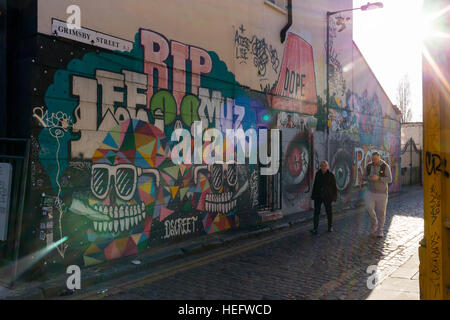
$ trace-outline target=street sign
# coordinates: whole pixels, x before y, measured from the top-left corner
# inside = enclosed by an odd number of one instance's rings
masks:
[[[5,241],[7,238],[8,224],[10,201],[10,196],[12,180],[12,175],[13,169],[11,164],[7,163],[0,163],[0,241]]]
[[[52,18],[52,34],[55,36],[61,37],[88,44],[115,51],[115,50],[124,51],[131,51],[133,47],[133,43],[129,41],[115,37],[99,32],[86,28],[81,27],[80,29],[70,29],[66,22]]]

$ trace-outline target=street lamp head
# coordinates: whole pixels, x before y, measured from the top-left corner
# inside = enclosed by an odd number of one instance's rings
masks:
[[[382,2],[378,2],[372,3],[368,2],[366,5],[361,6],[361,10],[363,11],[376,9],[381,8],[383,8],[383,4]]]
[[[327,11],[327,18],[335,14],[343,12],[347,12],[357,10],[361,10],[363,11],[376,9],[381,8],[384,6],[382,2],[378,2],[372,3],[368,2],[367,4],[357,8],[348,9],[336,11],[331,12]]]

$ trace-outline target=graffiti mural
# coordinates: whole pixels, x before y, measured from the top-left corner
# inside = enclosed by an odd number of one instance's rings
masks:
[[[317,95],[314,64],[314,60],[312,46],[300,37],[293,33],[289,33],[287,37],[286,46],[277,83],[272,93],[271,100],[271,107],[279,110],[300,112],[306,114],[314,115],[317,111]]]
[[[155,31],[140,29],[136,35],[133,47],[129,52],[113,52],[44,37],[39,38],[41,48],[36,67],[47,76],[47,83],[35,83],[42,95],[35,98],[37,106],[33,114],[34,132],[38,139],[36,147],[37,159],[49,181],[40,188],[54,194],[59,204],[52,241],[68,238],[59,256],[65,260],[80,259],[87,265],[136,253],[164,240],[222,231],[258,221],[257,208],[259,196],[258,190],[260,167],[255,164],[207,164],[206,159],[194,164],[174,164],[170,156],[176,142],[170,139],[175,129],[185,128],[193,134],[195,121],[200,121],[202,129],[215,128],[224,134],[227,129],[241,129],[245,131],[251,128],[276,126],[275,121],[267,118],[269,102],[266,94],[243,89],[214,52],[179,42],[169,40]],[[272,67],[278,69],[277,53],[264,46],[264,40],[253,39],[254,54],[271,54]],[[49,51],[60,52],[62,57],[70,51],[70,58],[50,59]]]
[[[314,145],[313,132],[317,126],[318,100],[317,96],[313,53],[311,45],[294,33],[289,33],[287,39],[281,67],[277,83],[272,91],[271,102],[271,107],[280,110],[277,117],[277,127],[282,129],[283,138],[282,145],[282,159],[283,163],[282,178],[282,194],[284,213],[290,213],[310,209],[309,193],[311,192],[312,180],[314,172]]]
[[[360,190],[354,188],[353,179],[355,179],[354,164],[354,149],[359,146],[359,142],[354,135],[343,133],[335,133],[332,137],[330,144],[330,159],[329,163],[330,169],[335,175],[338,192],[338,197],[340,201],[346,203],[352,200],[351,195],[354,191],[358,192]]]
[[[398,121],[382,117],[383,110],[377,94],[369,95],[366,89],[361,95],[347,90],[345,108],[337,105],[330,111],[332,118],[330,153],[330,166],[336,177],[339,193],[339,201],[346,203],[360,199],[366,182],[362,181],[363,170],[371,160],[372,151],[378,151],[383,159],[391,166],[393,182],[390,186],[390,192],[399,191],[399,178],[398,173],[400,157],[399,136],[400,125]]]
[[[264,37],[252,35],[242,25],[229,39],[234,45],[234,57],[238,62],[258,70],[258,77],[268,77],[269,86],[260,92],[241,85],[216,52],[174,39],[167,39],[162,33],[147,29],[137,29],[132,47],[129,51],[113,51],[53,36],[39,35],[37,39],[39,51],[33,66],[35,75],[32,115],[32,203],[42,204],[42,198],[51,199],[51,224],[47,224],[50,216],[36,215],[36,225],[42,226],[38,241],[44,246],[64,239],[51,263],[72,263],[89,265],[138,253],[161,244],[258,223],[261,219],[258,213],[263,187],[261,176],[269,164],[251,163],[251,152],[245,151],[246,163],[233,162],[209,163],[206,154],[222,143],[226,152],[239,154],[239,148],[207,138],[205,132],[213,128],[226,137],[227,129],[243,130],[280,129],[282,133],[281,144],[281,200],[284,214],[307,210],[311,208],[310,194],[314,173],[318,168],[319,160],[325,159],[326,109],[323,96],[318,95],[312,45],[293,32],[288,34],[281,60],[277,48],[267,43]],[[380,150],[393,168],[393,175],[398,177],[399,137],[399,124],[391,119],[382,118],[381,104],[376,95],[367,92],[355,93],[340,83],[336,83],[345,94],[345,99],[334,99],[336,105],[330,105],[333,120],[330,132],[330,168],[336,174],[340,201],[346,203],[362,197],[361,171],[373,150]],[[192,151],[188,157],[201,160],[190,163],[176,163],[172,156],[180,141],[172,140],[177,129],[185,130],[190,135],[183,141]],[[201,137],[199,146],[195,138],[198,129]],[[251,136],[243,138],[250,145]]]
[[[312,187],[312,181],[314,172],[313,145],[313,136],[309,130],[300,130],[288,128],[283,130],[283,136],[286,142],[283,145],[283,170],[282,174],[283,206],[287,212],[297,212],[301,210],[309,209],[310,205],[309,197]]]

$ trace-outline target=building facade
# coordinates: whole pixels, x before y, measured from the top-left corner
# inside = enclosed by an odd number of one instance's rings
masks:
[[[406,123],[402,123],[401,126],[401,144],[403,148],[411,138],[415,143],[418,149],[422,149],[423,147],[423,123],[421,122],[408,122]]]
[[[401,175],[402,175],[401,179],[402,185],[406,185],[421,184],[423,180],[422,167],[423,133],[423,122],[411,122],[407,123],[401,123]]]
[[[279,33],[287,24],[290,11],[282,1],[249,0],[205,1],[157,0],[99,1],[38,0],[16,10],[32,22],[26,29],[15,31],[20,35],[26,81],[20,81],[20,116],[8,109],[7,118],[13,125],[5,134],[21,135],[31,139],[28,198],[23,224],[22,255],[62,240],[47,263],[58,265],[76,264],[89,265],[134,254],[161,244],[261,223],[263,211],[276,211],[283,215],[310,210],[313,177],[321,159],[326,159],[336,176],[339,191],[338,204],[345,206],[361,200],[364,194],[363,169],[376,149],[392,167],[393,181],[389,190],[396,193],[400,188],[400,115],[381,87],[352,38],[352,14],[347,12],[330,17],[329,43],[330,47],[329,72],[330,103],[327,109],[326,12],[352,8],[351,0],[292,0],[292,22],[283,38]],[[256,132],[257,158],[253,163],[248,149],[246,163],[209,164],[205,159],[195,162],[215,146],[224,144],[200,134],[200,143],[187,137],[190,152],[177,153],[184,159],[191,157],[192,162],[176,163],[172,156],[178,142],[173,140],[176,129],[185,129],[193,138],[199,129],[216,129],[224,136],[229,128],[250,133],[245,140],[251,143],[251,132]],[[71,4],[80,8],[80,29],[70,29],[67,19],[78,11]],[[265,142],[270,145],[269,152],[260,146]],[[23,133],[15,127],[21,121]]]

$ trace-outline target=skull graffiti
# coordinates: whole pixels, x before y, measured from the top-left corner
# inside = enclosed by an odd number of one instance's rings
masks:
[[[239,172],[237,164],[213,164],[211,165],[197,166],[194,175],[195,180],[194,183],[198,184],[198,174],[202,174],[201,171],[209,177],[210,192],[206,192],[204,199],[204,211],[211,213],[220,213],[227,214],[235,209],[237,204],[237,200],[238,180]]]
[[[195,167],[194,172],[194,185],[207,186],[199,196],[197,209],[204,213],[203,224],[206,233],[211,233],[217,231],[221,231],[239,225],[238,206],[240,211],[246,207],[252,208],[258,199],[253,199],[254,195],[250,192],[251,188],[250,174],[256,170],[250,165],[231,163],[225,163],[223,164],[201,165]],[[247,197],[248,201],[238,201],[242,197]]]
[[[129,120],[123,122],[106,134],[102,143],[95,152],[92,161],[89,195],[83,197],[79,195],[75,197],[70,208],[72,212],[85,215],[93,221],[94,230],[100,233],[105,232],[115,234],[129,231],[138,226],[150,215],[151,217],[160,184],[160,172],[155,168],[167,161],[169,152],[167,140],[162,132],[151,124],[138,120]]]

